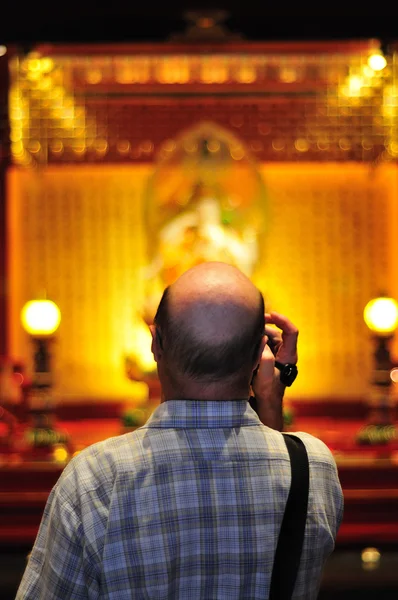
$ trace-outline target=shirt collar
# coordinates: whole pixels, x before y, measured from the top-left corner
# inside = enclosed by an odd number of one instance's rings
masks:
[[[194,400],[169,400],[159,405],[151,415],[144,427],[157,428],[229,428],[234,427],[260,425],[261,423],[257,415],[250,406],[248,400],[244,399],[240,400],[220,400],[216,401]]]

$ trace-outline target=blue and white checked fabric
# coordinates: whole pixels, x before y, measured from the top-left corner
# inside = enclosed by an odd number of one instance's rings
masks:
[[[267,599],[275,550],[290,484],[290,462],[282,435],[262,424],[246,400],[222,401],[173,400],[159,405],[145,425],[134,432],[98,443],[84,450],[67,465],[49,497],[35,544],[15,600],[173,599],[202,600]],[[323,566],[334,547],[334,541],[342,518],[343,498],[334,459],[324,443],[306,433],[297,433],[306,445],[310,463],[310,492],[304,546],[294,598],[309,600],[317,597]]]

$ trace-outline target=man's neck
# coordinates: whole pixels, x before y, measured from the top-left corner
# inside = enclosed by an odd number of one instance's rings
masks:
[[[184,385],[174,386],[162,385],[162,395],[161,402],[172,400],[201,400],[206,401],[235,400],[248,399],[250,395],[250,386],[223,385],[212,383],[203,383],[201,384],[190,382]]]

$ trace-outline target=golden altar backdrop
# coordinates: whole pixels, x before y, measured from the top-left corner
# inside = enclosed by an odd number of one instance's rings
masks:
[[[143,221],[145,190],[153,168],[150,164],[141,165],[80,165],[45,166],[32,170],[15,167],[8,172],[8,204],[10,297],[11,355],[23,358],[29,365],[31,349],[20,324],[19,313],[25,301],[45,290],[60,307],[63,317],[54,345],[56,396],[60,401],[71,402],[87,399],[106,400],[145,397],[145,387],[130,381],[125,376],[125,356],[133,351],[149,352],[149,341],[139,317],[145,294],[143,282],[147,239]],[[259,165],[267,191],[268,215],[263,238],[260,242],[263,259],[255,279],[263,291],[269,308],[288,314],[300,327],[300,376],[289,394],[289,398],[331,398],[364,397],[367,391],[371,356],[370,339],[361,314],[366,302],[388,286],[388,294],[398,297],[398,182],[396,165],[389,163],[377,166],[355,163],[273,163]]]
[[[63,317],[53,348],[57,397],[62,401],[115,399],[146,396],[146,386],[127,379],[125,358],[135,354],[144,365],[150,361],[148,333],[142,319],[143,306],[148,302],[146,283],[148,251],[155,240],[144,214],[148,205],[148,184],[161,159],[172,155],[183,134],[210,122],[206,148],[216,158],[226,149],[233,179],[227,194],[238,192],[243,199],[248,188],[238,175],[244,161],[252,161],[262,176],[264,190],[263,217],[257,264],[252,277],[264,293],[268,308],[287,313],[300,327],[300,376],[288,395],[293,398],[328,399],[367,396],[372,347],[361,312],[369,299],[384,292],[398,298],[398,205],[397,172],[398,144],[398,66],[396,46],[384,57],[378,40],[335,42],[254,43],[227,37],[185,37],[160,44],[70,45],[38,45],[26,52],[17,49],[9,55],[10,166],[7,176],[9,323],[9,353],[30,363],[31,351],[18,317],[24,302],[45,291],[60,307]],[[160,183],[168,204],[169,183]],[[192,140],[188,137],[182,145],[189,155]],[[184,193],[175,199],[184,209]],[[181,258],[191,258],[189,252],[181,252]]]

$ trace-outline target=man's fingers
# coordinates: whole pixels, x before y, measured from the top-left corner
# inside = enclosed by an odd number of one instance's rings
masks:
[[[266,313],[265,318],[266,316],[266,323],[275,325],[285,333],[296,333],[298,336],[298,329],[288,318],[281,314],[274,312]]]
[[[268,325],[276,325],[281,331],[281,341],[278,346],[276,356],[278,361],[289,363],[296,363],[298,358],[297,355],[297,348],[298,328],[285,316],[275,312],[265,314],[267,324],[266,329],[267,334],[269,337],[273,337],[273,333],[271,333],[272,328],[269,328],[270,332],[267,329]]]
[[[274,359],[274,357],[268,345],[266,344],[263,351],[261,358],[261,362],[270,361],[268,360],[273,361]]]
[[[281,340],[281,331],[274,326],[275,325],[270,325],[266,324],[265,327],[265,331],[266,335],[271,337],[274,339],[280,338]]]
[[[270,326],[266,325],[265,328],[265,332],[268,338],[267,344],[271,349],[275,356],[277,352],[282,343],[282,336],[280,330],[275,328],[274,326]]]

